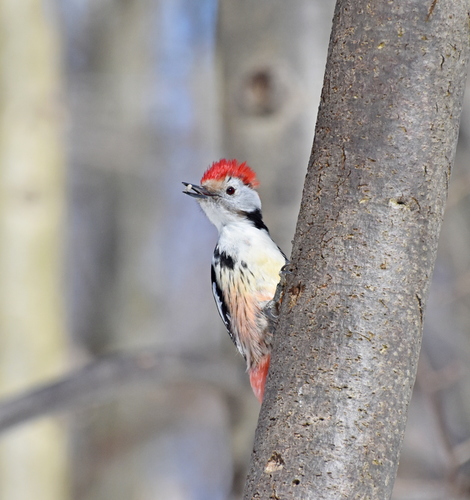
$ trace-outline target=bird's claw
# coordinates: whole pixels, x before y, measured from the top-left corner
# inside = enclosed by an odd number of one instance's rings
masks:
[[[284,277],[284,281],[287,274],[292,274],[292,272],[289,267],[290,265],[290,261],[288,261],[281,269],[279,273],[281,277],[281,281]]]
[[[289,268],[290,262],[287,262],[281,269],[279,273],[280,277],[279,283],[278,283],[274,297],[265,305],[264,311],[269,320],[273,325],[275,327],[277,323],[284,293],[284,288],[286,284],[287,279],[287,275],[293,273]],[[274,327],[270,330],[273,331]]]

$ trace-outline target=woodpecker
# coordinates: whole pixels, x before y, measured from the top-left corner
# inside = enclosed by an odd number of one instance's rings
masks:
[[[269,367],[273,325],[267,306],[273,300],[280,277],[280,272],[287,262],[287,258],[271,238],[268,229],[262,219],[261,202],[256,189],[259,184],[254,171],[245,163],[223,159],[212,164],[203,175],[200,186],[182,182],[186,187],[183,192],[196,199],[208,218],[218,229],[218,239],[212,258],[211,272],[212,290],[219,314],[223,321],[233,342],[245,359],[252,389],[258,400],[262,402],[265,383]]]

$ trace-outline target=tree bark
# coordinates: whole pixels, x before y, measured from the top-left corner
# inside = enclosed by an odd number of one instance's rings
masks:
[[[337,0],[317,126],[292,253],[292,273],[288,279],[275,340],[273,358],[255,440],[251,468],[246,484],[245,499],[383,499],[391,497],[419,353],[426,296],[433,268],[451,168],[455,151],[469,52],[469,14],[466,0],[371,2]]]

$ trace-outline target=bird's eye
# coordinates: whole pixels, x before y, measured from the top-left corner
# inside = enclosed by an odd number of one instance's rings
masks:
[[[235,188],[231,186],[230,186],[226,189],[226,193],[229,195],[233,195],[235,192]]]

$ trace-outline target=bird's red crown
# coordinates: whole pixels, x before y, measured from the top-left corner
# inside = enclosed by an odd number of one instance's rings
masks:
[[[227,176],[240,178],[244,183],[252,188],[256,188],[259,184],[255,173],[245,162],[239,163],[236,159],[231,160],[222,159],[217,162],[214,162],[210,168],[206,170],[201,180],[202,185],[205,181],[214,180],[224,180]]]

